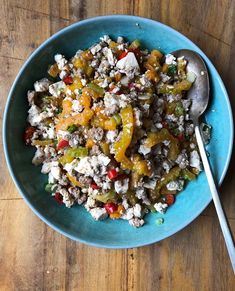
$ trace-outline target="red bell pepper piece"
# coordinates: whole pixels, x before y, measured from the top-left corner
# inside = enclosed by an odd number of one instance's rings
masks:
[[[90,185],[90,187],[94,190],[101,188],[94,182],[93,181]]]
[[[58,192],[56,192],[54,198],[59,204],[63,204],[63,196]]]
[[[115,179],[118,175],[118,171],[117,173],[116,169],[112,168],[114,169],[110,169],[107,174],[109,179],[111,180]]]
[[[125,55],[127,55],[129,51],[123,51],[119,56],[118,58],[119,60],[125,57],[127,56]]]
[[[73,78],[71,76],[67,76],[63,78],[63,82],[67,85],[69,85],[73,83]]]
[[[175,200],[175,196],[172,194],[167,194],[165,197],[165,201],[169,206],[173,204],[174,204]]]
[[[66,140],[63,139],[58,143],[57,148],[59,150],[68,146],[69,146],[69,142]]]
[[[26,128],[24,134],[23,139],[24,137],[24,140],[27,145],[30,144],[31,138],[32,140],[33,135],[36,130],[36,128],[32,126],[30,126]]]
[[[118,210],[118,205],[114,203],[110,202],[111,203],[106,203],[104,206],[108,214],[114,213],[114,212]]]

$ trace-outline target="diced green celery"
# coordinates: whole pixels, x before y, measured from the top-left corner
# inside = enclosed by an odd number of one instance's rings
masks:
[[[181,169],[177,166],[173,168],[168,172],[170,173],[165,174],[163,177],[158,183],[155,190],[158,194],[159,193],[162,187],[166,185],[170,182],[176,180],[177,180],[181,173]]]
[[[129,203],[133,206],[138,202],[138,198],[136,196],[134,192],[128,191],[126,194],[127,199]]]
[[[70,163],[76,158],[80,158],[84,157],[88,155],[88,149],[84,147],[80,147],[76,148],[71,148],[67,150],[63,156],[59,158],[60,163],[63,165],[67,164],[65,163]]]
[[[101,96],[103,96],[105,92],[104,93],[104,89],[95,83],[92,82],[87,85],[87,86],[96,92]]]
[[[134,49],[139,48],[141,44],[139,40],[137,39],[135,40],[130,44],[129,48]]]
[[[103,194],[99,194],[94,197],[97,200],[104,203],[107,203],[108,201],[111,202],[115,201],[116,195],[115,191],[112,190],[108,192]]]
[[[149,204],[151,205],[146,205],[146,208],[150,210],[153,214],[154,212],[155,214],[156,210],[153,204]]]
[[[88,155],[88,149],[84,147],[79,147],[77,148],[71,148],[66,151],[66,155],[68,155],[74,158],[79,158],[84,157]]]
[[[121,116],[118,114],[114,114],[113,117],[114,118],[117,125],[120,125],[122,122]]]
[[[89,77],[91,77],[94,72],[94,68],[90,66],[87,66],[85,69],[85,74]]]
[[[196,177],[196,175],[186,168],[182,170],[182,175],[184,178],[185,179],[191,181],[195,179]]]

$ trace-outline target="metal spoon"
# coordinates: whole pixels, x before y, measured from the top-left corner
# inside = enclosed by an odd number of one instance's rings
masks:
[[[204,168],[207,178],[210,189],[221,227],[234,272],[235,274],[235,250],[232,236],[220,201],[219,196],[214,180],[204,146],[200,131],[199,124],[199,119],[206,109],[208,104],[209,98],[209,93],[210,89],[209,82],[208,72],[205,64],[201,57],[195,52],[190,50],[183,49],[172,52],[172,53],[176,58],[184,56],[188,62],[187,67],[187,72],[193,72],[196,76],[194,83],[187,96],[192,100],[192,106],[191,104],[190,114],[194,124],[195,128],[195,133],[198,146]]]

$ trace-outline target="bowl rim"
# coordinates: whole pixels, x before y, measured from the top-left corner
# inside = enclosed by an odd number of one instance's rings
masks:
[[[194,213],[193,217],[175,229],[169,234],[159,239],[154,239],[145,243],[134,243],[125,245],[113,244],[112,245],[96,242],[91,242],[88,240],[79,238],[74,235],[68,233],[57,226],[46,218],[34,207],[25,194],[22,187],[17,179],[9,157],[9,154],[7,144],[7,122],[8,110],[10,106],[11,100],[13,100],[13,93],[20,77],[28,65],[37,54],[48,44],[59,36],[71,30],[76,27],[91,23],[97,20],[108,20],[113,19],[126,20],[131,18],[137,22],[140,21],[144,21],[168,30],[191,44],[199,49],[201,55],[217,74],[218,77],[217,82],[219,83],[224,95],[228,109],[229,114],[228,118],[231,126],[229,144],[227,156],[225,163],[225,165],[218,183],[219,187],[222,184],[228,169],[232,154],[234,135],[234,131],[233,116],[230,101],[224,84],[218,72],[213,64],[210,60],[200,48],[198,45],[197,45],[187,37],[173,28],[167,25],[155,20],[143,17],[125,14],[116,14],[112,15],[98,16],[85,19],[74,23],[60,30],[41,43],[39,47],[33,51],[29,57],[25,61],[17,74],[9,92],[5,106],[3,118],[3,131],[2,133],[4,153],[9,172],[19,193],[29,207],[42,221],[61,234],[73,240],[95,247],[113,249],[122,249],[146,246],[158,242],[171,236],[182,230],[196,219],[204,210],[208,206],[212,199],[211,196],[203,208]]]

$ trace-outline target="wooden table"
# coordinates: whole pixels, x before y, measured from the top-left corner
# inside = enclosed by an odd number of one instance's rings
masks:
[[[98,249],[74,242],[55,232],[34,215],[17,192],[7,170],[1,144],[0,162],[0,290],[93,290],[111,291],[120,290],[213,290],[235,290],[235,280],[214,208],[212,204],[189,226],[179,233],[157,244],[142,248],[126,250],[112,250]],[[233,108],[235,104],[233,96],[235,92],[235,0],[171,0],[153,1],[143,0],[104,0],[100,1],[84,0],[51,0],[2,0],[0,12],[0,102],[1,121],[8,91],[20,67],[31,52],[52,34],[72,23],[91,16],[110,14],[127,14],[138,15],[158,20],[173,27],[186,35],[202,48],[214,63],[222,77],[228,90]],[[221,188],[223,204],[232,229],[235,235],[235,161],[233,156],[228,174]]]

